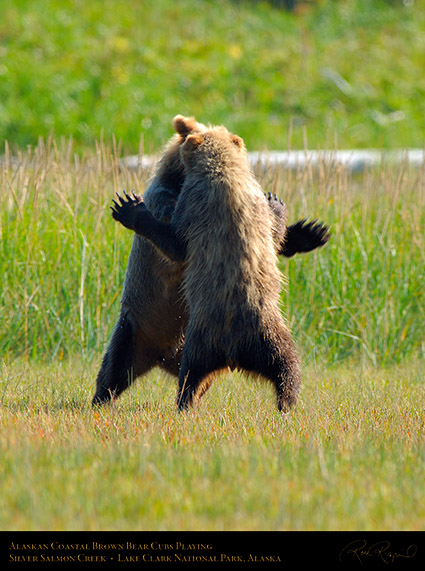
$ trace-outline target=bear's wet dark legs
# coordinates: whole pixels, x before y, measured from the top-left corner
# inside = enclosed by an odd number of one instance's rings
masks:
[[[136,334],[134,327],[128,316],[122,314],[117,322],[107,349],[102,362],[101,367],[96,380],[96,392],[92,401],[92,405],[108,403],[111,399],[120,395],[124,390],[130,386],[136,377],[151,369],[154,364],[154,360],[147,356],[140,355],[140,349],[137,345]],[[136,363],[136,350],[138,354]]]
[[[179,374],[179,386],[177,400],[177,405],[180,410],[185,410],[192,406],[195,398],[198,399],[206,392],[211,385],[214,378],[214,373],[225,367],[225,361],[217,355],[203,355],[202,361],[198,360],[195,362],[186,348],[183,354],[182,362]]]
[[[163,359],[159,361],[158,366],[165,371],[171,375],[177,377],[179,376],[180,367],[182,358],[183,348],[183,347],[177,349],[175,354],[172,357]]]
[[[286,414],[297,402],[300,388],[300,372],[298,362],[291,362],[286,359],[285,356],[280,356],[277,360],[274,367],[271,368],[268,379],[269,377],[274,384],[276,392],[278,410]]]
[[[300,368],[299,361],[293,341],[288,332],[285,330],[281,332],[279,341],[274,341],[270,339],[260,339],[255,350],[248,351],[244,354],[240,356],[240,366],[245,370],[256,373],[270,380],[274,385],[276,392],[278,410],[286,413],[297,401],[300,388]]]

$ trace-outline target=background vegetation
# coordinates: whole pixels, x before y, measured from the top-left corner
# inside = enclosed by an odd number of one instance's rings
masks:
[[[325,162],[293,171],[256,168],[261,184],[287,201],[290,222],[308,216],[324,220],[332,230],[331,242],[319,251],[279,262],[289,281],[281,301],[303,359],[303,386],[299,406],[285,418],[276,412],[272,388],[235,374],[219,378],[192,414],[175,413],[175,383],[155,369],[111,406],[94,411],[89,405],[101,356],[118,314],[124,273],[132,236],[109,217],[112,194],[125,188],[143,191],[151,172],[130,172],[119,166],[123,153],[158,149],[171,134],[170,120],[176,112],[194,114],[202,121],[222,122],[245,138],[249,148],[376,146],[423,146],[424,123],[424,13],[417,2],[347,1],[297,2],[293,13],[280,9],[277,2],[195,2],[183,1],[105,2],[0,0],[0,137],[7,139],[0,165],[0,480],[6,493],[0,494],[0,529],[324,529],[423,529],[425,498],[425,337],[425,169],[384,163],[357,176]]]
[[[374,364],[395,363],[406,357],[424,356],[425,290],[424,257],[425,247],[425,170],[412,168],[405,164],[396,167],[389,165],[354,176],[337,167],[321,163],[316,171],[308,167],[295,172],[272,169],[257,169],[257,175],[264,188],[278,194],[288,203],[290,221],[311,216],[324,220],[331,228],[333,238],[326,247],[311,254],[280,261],[283,272],[289,277],[288,291],[282,293],[283,306],[307,360],[320,357],[328,365],[350,357],[365,359]],[[5,360],[19,356],[38,359],[60,359],[77,353],[86,359],[98,359],[119,312],[119,302],[132,235],[111,220],[109,208],[113,194],[127,188],[143,192],[150,173],[145,170],[130,172],[119,167],[119,150],[97,143],[97,153],[81,157],[74,154],[70,143],[48,141],[12,159],[7,157],[1,173],[0,216],[0,271],[2,276],[0,309],[4,326],[0,340],[0,350]]]
[[[420,1],[352,0],[298,2],[296,11],[288,12],[276,2],[188,0],[148,0],[89,2],[82,0],[2,0],[0,28],[0,137],[20,147],[36,143],[38,136],[73,136],[78,148],[91,148],[103,131],[108,141],[114,135],[123,141],[125,152],[136,152],[142,135],[146,151],[157,150],[168,135],[170,118],[177,113],[192,114],[216,123],[223,123],[243,137],[251,150],[262,147],[281,149],[287,147],[288,127],[292,124],[292,146],[303,149],[305,128],[311,147],[334,147],[336,135],[339,147],[367,147],[422,146],[425,123],[425,77],[423,71],[425,56],[425,11]]]

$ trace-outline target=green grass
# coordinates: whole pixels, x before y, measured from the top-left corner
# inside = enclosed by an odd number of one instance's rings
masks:
[[[76,359],[67,364],[35,367],[20,362],[2,372],[0,420],[0,477],[6,493],[0,497],[0,529],[55,530],[338,530],[361,529],[421,530],[425,516],[425,478],[423,362],[388,369],[339,367],[333,370],[309,367],[304,370],[304,385],[299,406],[288,418],[278,415],[271,386],[249,381],[236,374],[218,379],[193,413],[182,414],[175,412],[175,384],[154,373],[129,390],[114,406],[93,412],[89,405],[96,368],[87,368]]]
[[[41,529],[264,530],[423,529],[425,494],[424,300],[425,202],[424,171],[390,165],[353,177],[339,169],[320,164],[317,173],[308,168],[295,173],[271,169],[257,174],[264,187],[286,198],[292,220],[311,215],[326,221],[332,228],[332,241],[320,251],[279,262],[290,283],[281,298],[303,360],[301,401],[288,418],[277,414],[272,387],[247,380],[236,373],[217,380],[195,411],[182,415],[175,412],[175,384],[157,369],[141,380],[112,406],[92,411],[90,404],[100,360],[118,313],[124,273],[132,235],[111,220],[108,207],[114,192],[125,188],[143,191],[149,173],[119,170],[120,149],[100,143],[93,154],[75,155],[71,143],[49,140],[21,154],[13,162],[8,154],[0,169],[0,312],[2,327],[0,338],[0,479],[7,493],[0,496],[0,529]]]
[[[418,1],[411,6],[398,2],[360,0],[318,1],[303,5],[301,10],[291,14],[266,2],[166,0],[88,2],[81,0],[21,0],[1,3],[0,42],[0,140],[5,139],[18,148],[36,144],[38,135],[73,136],[79,150],[91,148],[103,131],[108,141],[114,133],[123,142],[127,152],[137,151],[141,137],[146,150],[158,149],[168,132],[170,117],[178,113],[193,114],[215,123],[223,123],[246,139],[249,148],[286,148],[291,124],[293,147],[303,148],[305,129],[312,147],[333,147],[335,137],[340,147],[422,147],[425,124],[425,81],[423,72],[425,12]]]
[[[272,169],[256,172],[263,187],[280,195],[288,205],[290,223],[310,215],[331,225],[332,239],[325,249],[279,262],[289,281],[281,300],[302,357],[303,384],[299,406],[286,418],[276,413],[272,388],[233,374],[218,379],[195,411],[181,415],[175,412],[175,384],[160,371],[153,371],[111,406],[94,411],[89,406],[100,361],[117,315],[132,235],[110,219],[109,206],[114,192],[126,189],[144,191],[150,172],[131,173],[119,168],[119,158],[129,151],[157,149],[171,135],[170,120],[175,113],[195,114],[200,121],[222,123],[244,137],[249,149],[298,147],[423,146],[425,86],[423,78],[425,11],[396,2],[316,2],[291,15],[264,2],[181,2],[74,2],[51,0],[1,2],[0,41],[0,137],[10,141],[0,162],[0,480],[6,493],[0,495],[0,529],[173,530],[423,529],[425,514],[424,324],[425,320],[425,170],[384,164],[357,176],[324,164],[294,172]]]
[[[363,359],[373,364],[398,363],[404,358],[424,357],[425,288],[424,257],[425,194],[424,171],[389,165],[354,178],[340,170],[321,164],[317,174],[305,169],[297,173],[271,169],[257,174],[265,189],[278,193],[288,204],[290,222],[309,216],[325,221],[331,227],[332,239],[323,249],[280,262],[282,270],[289,279],[287,291],[282,293],[283,306],[306,363],[315,359],[330,364],[349,358]],[[19,155],[16,163],[6,162],[0,172],[0,271],[2,275],[0,305],[1,322],[0,351],[6,361],[19,357],[46,361],[61,359],[78,354],[85,359],[98,360],[118,315],[125,268],[132,239],[131,233],[111,220],[109,208],[114,192],[130,188],[143,193],[149,173],[120,170],[118,160],[120,150],[98,143],[96,153],[82,157],[75,156],[69,143],[49,141]]]

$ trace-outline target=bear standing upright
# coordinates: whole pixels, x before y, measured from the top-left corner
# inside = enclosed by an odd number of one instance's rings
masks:
[[[170,225],[160,222],[147,215],[137,202],[129,198],[115,202],[114,217],[127,227],[151,240],[169,259],[184,260],[183,291],[188,310],[188,320],[179,376],[178,407],[187,408],[201,394],[215,373],[228,367],[241,369],[269,379],[275,386],[278,409],[285,412],[297,401],[300,385],[300,372],[298,356],[291,336],[279,310],[279,297],[281,282],[273,236],[273,215],[262,190],[250,170],[247,155],[242,139],[229,133],[224,127],[216,127],[188,136],[180,151],[185,170],[185,178]]]
[[[157,365],[173,376],[178,376],[183,346],[186,321],[185,307],[181,300],[180,289],[184,265],[169,260],[145,238],[135,233],[128,263],[121,303],[121,312],[104,355],[96,381],[96,392],[93,398],[93,404],[102,404],[119,395],[138,377],[146,373]],[[205,131],[207,127],[190,117],[176,116],[174,120],[175,134],[167,144],[150,183],[139,208],[146,206],[157,220],[165,222],[170,220],[185,178],[184,168],[180,156],[180,148],[188,135]],[[324,245],[330,237],[326,225],[302,220],[286,228],[286,208],[269,195],[269,204],[274,213],[276,247],[279,254],[289,257],[298,252],[307,252]]]
[[[129,257],[121,302],[121,312],[102,360],[96,381],[96,391],[91,404],[103,404],[118,396],[131,385],[135,379],[157,366],[174,376],[178,375],[181,353],[184,343],[185,311],[179,291],[183,269],[181,264],[168,261],[149,241],[135,234]],[[184,179],[184,171],[179,152],[180,147],[189,133],[202,132],[207,127],[191,118],[187,118],[185,125],[168,142],[151,181],[144,195],[144,199],[148,208],[158,220],[168,221],[173,211]]]

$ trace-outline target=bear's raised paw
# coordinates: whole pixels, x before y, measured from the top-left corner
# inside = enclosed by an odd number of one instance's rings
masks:
[[[112,212],[112,217],[117,221],[130,230],[135,230],[136,216],[140,216],[140,213],[147,209],[141,197],[132,192],[132,196],[128,195],[125,191],[123,191],[125,199],[116,192],[117,200],[112,199],[114,205],[110,207]]]

